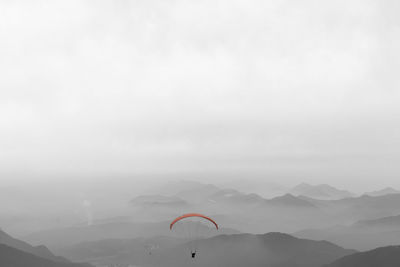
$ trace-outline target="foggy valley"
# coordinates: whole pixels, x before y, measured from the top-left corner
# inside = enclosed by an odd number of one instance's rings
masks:
[[[400,0],[278,0],[274,1],[252,0],[2,0],[0,4],[0,267],[390,267],[400,267]]]
[[[205,266],[326,266],[350,266],[340,264],[347,261],[350,255],[365,252],[379,248],[384,253],[390,253],[400,242],[400,193],[392,188],[359,194],[324,184],[314,185],[304,183],[294,186],[278,196],[264,197],[254,193],[244,193],[238,188],[227,188],[191,180],[169,180],[148,188],[142,183],[140,193],[126,194],[126,189],[136,187],[129,179],[114,179],[103,180],[103,186],[110,188],[105,195],[104,190],[77,189],[77,184],[59,183],[62,190],[56,192],[54,187],[43,187],[43,185],[18,186],[2,188],[1,196],[8,199],[2,201],[2,229],[0,240],[5,254],[20,253],[28,258],[34,256],[41,267],[39,259],[54,262],[52,266],[75,266],[71,262],[101,266],[186,266],[190,264]],[[211,231],[212,225],[205,220],[183,222],[183,224],[193,224],[195,231],[202,233],[196,236],[187,236],[183,233],[170,230],[169,225],[174,218],[192,211],[206,214],[218,222],[219,230]],[[195,241],[198,255],[194,262],[190,257],[190,248]],[[22,205],[21,198],[25,201],[30,196],[29,205]],[[19,207],[12,210],[6,207]]]

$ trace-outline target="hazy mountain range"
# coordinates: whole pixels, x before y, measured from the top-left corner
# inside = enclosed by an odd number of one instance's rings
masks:
[[[76,260],[83,260],[105,265],[111,263],[144,266],[182,267],[187,265],[228,267],[241,266],[260,266],[293,267],[299,266],[318,267],[355,252],[354,250],[346,250],[326,241],[313,241],[295,238],[289,235],[278,233],[270,233],[262,235],[243,234],[229,235],[221,235],[211,238],[190,242],[197,242],[198,252],[195,260],[190,257],[190,252],[187,248],[191,244],[180,243],[173,239],[162,237],[150,239],[118,240],[106,240],[82,243],[62,250],[63,255]],[[160,247],[152,252],[151,256],[145,248],[145,244],[157,242]]]
[[[341,199],[355,196],[355,194],[350,192],[346,190],[342,190],[336,189],[336,188],[326,184],[316,185],[312,185],[305,183],[301,183],[290,190],[290,193],[296,196],[303,195],[301,196],[306,196],[311,198],[320,199],[330,200]]]
[[[337,260],[332,263],[325,266],[326,267],[398,267],[400,263],[400,246],[391,246],[387,247],[384,247],[365,252],[356,253],[349,255]]]
[[[384,241],[386,237],[373,240],[374,242],[364,242],[363,247],[337,239],[331,239],[329,235],[333,226],[342,225],[341,229],[362,220],[370,220],[400,214],[400,194],[388,194],[380,196],[369,196],[365,195],[332,200],[310,198],[302,195],[296,196],[289,193],[281,196],[267,199],[255,194],[247,194],[237,190],[220,188],[214,185],[191,182],[185,183],[179,182],[173,194],[163,195],[159,194],[149,195],[140,195],[127,200],[126,205],[126,213],[122,216],[99,220],[93,220],[91,225],[83,224],[40,231],[32,233],[23,237],[24,240],[33,244],[44,244],[52,248],[57,248],[71,245],[86,241],[91,241],[114,238],[125,238],[148,237],[160,235],[169,236],[169,230],[166,226],[169,220],[187,212],[195,211],[207,214],[216,219],[222,228],[221,234],[229,234],[242,232],[259,233],[274,231],[295,233],[302,238],[305,232],[298,232],[306,229],[328,229],[321,231],[327,235],[308,234],[305,238],[333,241],[348,248],[365,249],[375,248],[379,245],[385,245]],[[330,188],[325,186],[315,186],[315,190]],[[392,237],[391,242],[386,245],[395,244]],[[353,227],[349,231],[355,232]],[[342,189],[336,191],[342,193]],[[387,232],[385,228],[382,232]],[[382,243],[377,242],[382,239]],[[328,190],[332,192],[336,190]]]
[[[162,266],[185,266],[191,259],[186,247],[189,243],[170,231],[169,226],[171,219],[188,212],[197,212],[207,214],[216,220],[221,228],[218,232],[203,236],[199,240],[199,255],[192,264],[212,266],[307,266],[339,265],[347,261],[341,261],[341,257],[360,251],[400,244],[400,195],[393,187],[357,195],[328,185],[318,185],[300,184],[279,196],[266,198],[258,194],[207,184],[179,181],[174,188],[173,183],[159,187],[170,190],[162,192],[155,190],[141,194],[126,194],[109,203],[99,197],[99,202],[84,199],[81,204],[83,214],[89,219],[73,223],[63,222],[58,226],[51,227],[19,236],[23,241],[13,238],[4,232],[0,232],[0,243],[24,253],[53,262],[69,264],[69,260],[92,263],[98,266],[115,264],[146,266]],[[50,202],[40,201],[33,210],[40,211],[41,205],[54,205]],[[56,210],[62,216],[68,216],[62,207]],[[268,232],[279,232],[294,233],[293,236]],[[101,207],[102,202],[107,208],[100,213]],[[33,196],[29,206],[35,205]],[[217,255],[228,255],[220,259]],[[50,250],[61,256],[55,256]],[[202,258],[212,254],[211,258]],[[363,257],[370,254],[359,254]],[[25,217],[27,223],[30,217]],[[14,195],[8,194],[11,199]]]
[[[142,223],[124,222],[117,222],[88,225],[65,228],[55,229],[33,233],[23,239],[32,244],[45,244],[51,248],[56,249],[87,241],[93,241],[105,239],[127,239],[141,237],[166,236],[174,236],[175,234],[169,230],[169,221],[165,221],[161,222],[146,222]],[[237,230],[221,227],[217,234],[234,234],[239,232]]]
[[[3,244],[34,255],[47,259],[58,262],[68,262],[67,260],[61,257],[57,256],[56,256],[46,247],[42,245],[37,246],[33,246],[27,243],[12,237],[3,231],[0,230],[0,244]]]
[[[27,243],[12,237],[3,231],[0,230],[0,266],[9,267],[78,267],[90,267],[90,264],[76,264],[72,263],[64,257],[56,256],[46,247],[42,245],[38,246],[33,246]]]
[[[400,192],[400,191],[390,187],[385,187],[387,188],[382,188],[384,189],[368,192],[366,192],[365,195],[372,196],[381,196],[391,194],[399,194]]]
[[[37,256],[11,247],[0,243],[0,266],[5,267],[89,267],[92,265],[86,264],[79,264],[66,262],[62,262],[52,261],[48,259]]]
[[[396,245],[400,244],[400,217],[399,215],[370,220],[360,221],[348,226],[344,226],[338,225],[333,227],[318,229],[310,229],[297,232],[294,235],[298,237],[316,240],[327,240],[344,247],[349,248],[354,248],[360,250],[366,250],[389,245]]]
[[[220,235],[210,238],[186,242],[181,239],[171,237],[157,236],[150,238],[122,239],[107,239],[88,242],[84,242],[60,249],[60,254],[76,262],[90,262],[96,266],[133,266],[154,267],[158,266],[169,267],[181,267],[189,265],[200,266],[231,267],[240,266],[257,267],[262,266],[285,267],[359,267],[375,267],[379,266],[388,267],[400,266],[400,246],[385,247],[362,253],[349,249],[345,249],[326,241],[316,241],[301,239],[282,233],[269,233],[261,235],[244,234]],[[2,231],[3,241],[32,252],[31,253],[0,243],[0,267],[89,267],[92,265],[72,263],[64,258],[55,256],[48,250],[43,256],[41,251],[37,251],[35,247],[14,238]],[[188,248],[196,241],[197,253],[196,259],[192,259]],[[48,259],[49,256],[55,260]]]

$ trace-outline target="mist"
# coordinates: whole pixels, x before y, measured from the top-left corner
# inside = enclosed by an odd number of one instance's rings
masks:
[[[399,22],[397,1],[341,1],[333,3],[325,1],[280,1],[273,3],[258,1],[223,1],[198,3],[178,1],[122,1],[115,3],[107,1],[70,1],[66,3],[55,1],[6,1],[1,3],[1,44],[0,113],[1,179],[35,180],[44,177],[88,177],[109,175],[178,174],[204,178],[210,174],[215,177],[241,173],[245,176],[266,179],[277,176],[292,184],[301,180],[316,183],[332,183],[354,189],[373,189],[381,184],[398,186],[399,134],[398,119],[400,111],[397,68],[399,63],[398,40]]]
[[[0,1],[0,266],[65,267],[139,266],[143,267],[200,265],[204,266],[357,267],[354,262],[373,262],[367,259],[382,253],[395,266],[400,266],[400,178],[400,89],[400,51],[400,2],[393,0],[302,1],[220,0],[209,1],[155,0],[110,1],[96,0],[47,1]],[[201,229],[215,231],[200,237],[176,237],[170,222],[183,214],[192,214],[184,226],[199,226],[191,217],[210,218],[218,223],[201,225]]]

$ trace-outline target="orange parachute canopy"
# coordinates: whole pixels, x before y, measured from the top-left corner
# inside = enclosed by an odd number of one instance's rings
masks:
[[[188,213],[190,214],[185,214],[179,217],[178,217],[171,222],[170,227],[170,229],[171,231],[175,223],[183,219],[190,217],[198,217],[203,218],[213,223],[218,231],[219,227],[218,229],[218,224],[212,219],[211,218],[201,214],[195,213]]]

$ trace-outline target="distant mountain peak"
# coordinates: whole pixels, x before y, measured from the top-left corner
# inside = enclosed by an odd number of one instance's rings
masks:
[[[289,193],[281,196],[279,196],[268,200],[266,201],[272,204],[292,206],[314,207],[315,207],[313,204],[308,201],[295,196]]]
[[[33,246],[23,241],[16,239],[9,235],[5,232],[0,230],[0,244],[4,244],[5,245],[37,256],[43,258],[58,262],[68,262],[67,260],[61,257],[57,256],[54,255],[47,247],[43,245]]]
[[[221,189],[223,190],[219,190],[211,195],[209,195],[207,201],[213,203],[232,203],[235,205],[240,205],[255,204],[260,203],[258,204],[263,204],[265,203],[265,199],[260,196],[259,195],[254,193],[248,194],[240,192],[234,189]]]
[[[395,189],[391,187],[385,187],[387,188],[382,188],[384,189],[368,192],[367,192],[363,195],[372,196],[381,196],[391,194],[399,194],[400,192],[400,191]]]
[[[89,264],[85,264],[71,263],[67,261],[62,262],[56,261],[33,254],[27,252],[4,244],[0,244],[0,266],[26,267],[28,266],[31,267],[94,267]]]
[[[301,183],[290,190],[289,194],[290,193],[296,196],[302,195],[308,197],[317,199],[328,200],[334,200],[352,197],[356,194],[354,194],[346,190],[341,190],[327,184],[311,185],[307,183]]]
[[[366,220],[362,220],[357,222],[353,224],[353,226],[370,227],[388,227],[392,226],[396,229],[398,229],[400,226],[400,215],[396,215],[394,216],[389,216],[376,219]]]
[[[262,235],[263,238],[274,239],[284,239],[291,240],[298,239],[298,238],[288,234],[280,232],[270,232]]]
[[[392,267],[396,267],[400,266],[400,246],[388,246],[386,247],[382,247],[372,250],[364,252],[355,253],[341,258],[337,260],[330,264],[326,265],[326,267],[372,267],[379,266]]]
[[[355,252],[354,250],[348,250],[325,241],[316,241],[297,238],[290,235],[278,232],[255,235],[248,233],[226,235],[224,234],[188,242],[177,240],[168,240],[162,241],[152,238],[153,241],[133,239],[128,241],[121,239],[107,241],[103,240],[75,245],[64,251],[75,260],[95,259],[95,262],[101,265],[109,263],[110,259],[117,260],[116,266],[124,266],[128,262],[134,266],[152,266],[175,267],[183,267],[192,265],[214,267],[270,266],[279,267],[318,267]],[[182,251],[186,251],[195,243],[199,253],[196,257],[198,263],[194,262],[183,255]],[[160,246],[151,258],[142,248],[144,243],[155,242]],[[88,255],[82,255],[81,251],[87,251]]]

